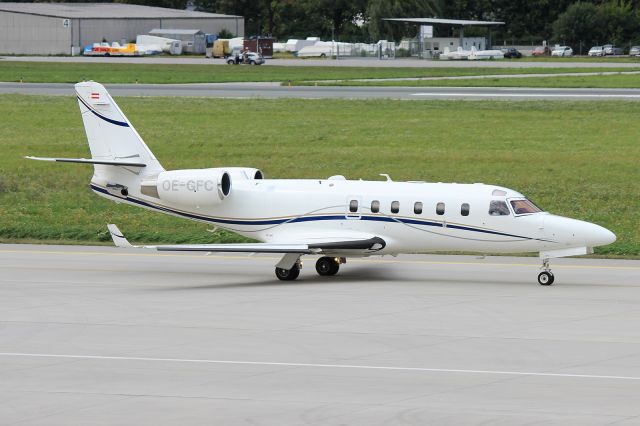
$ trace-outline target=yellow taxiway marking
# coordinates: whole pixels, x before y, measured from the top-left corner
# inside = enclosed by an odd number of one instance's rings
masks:
[[[4,250],[0,249],[0,253],[50,254],[57,255],[105,256],[146,257],[173,257],[207,259],[210,258],[219,259],[242,260],[250,259],[271,260],[279,260],[279,258],[262,256],[258,257],[253,257],[248,254],[244,256],[231,255],[220,255],[216,253],[214,256],[181,254],[153,253],[139,253],[125,252],[121,253],[111,252],[81,251],[63,251],[41,250]],[[452,261],[405,260],[395,259],[375,259],[368,260],[356,258],[350,258],[349,262],[370,262],[396,264],[414,264],[437,265],[464,265],[514,267],[526,267],[537,266],[537,259],[531,263],[501,263],[493,262],[487,263],[480,260],[478,262]],[[579,269],[599,269],[622,270],[640,270],[640,266],[613,266],[591,265],[557,265],[552,266],[555,269],[570,268]]]

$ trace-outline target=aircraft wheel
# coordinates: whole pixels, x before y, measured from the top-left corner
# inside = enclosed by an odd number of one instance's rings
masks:
[[[339,262],[335,258],[331,257],[322,257],[317,260],[316,265],[316,270],[319,275],[324,276],[328,276],[335,275],[339,270]]]
[[[549,271],[542,271],[538,276],[538,281],[540,285],[548,286],[553,284],[554,280],[554,275]]]
[[[275,273],[278,279],[282,280],[283,281],[292,281],[298,278],[300,271],[298,265],[294,265],[291,269],[287,270],[282,268],[275,268]]]

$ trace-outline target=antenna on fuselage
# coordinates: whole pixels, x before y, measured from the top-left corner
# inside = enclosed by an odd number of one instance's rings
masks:
[[[387,182],[392,182],[392,180],[390,176],[388,175],[390,174],[382,173],[378,175],[385,177]]]

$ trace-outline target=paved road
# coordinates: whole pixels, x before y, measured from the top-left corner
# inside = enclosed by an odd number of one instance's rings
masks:
[[[213,83],[211,84],[111,84],[105,85],[113,96],[184,96],[207,97],[248,98],[307,98],[311,99],[330,98],[363,99],[395,99],[414,100],[437,99],[499,99],[522,100],[538,99],[557,100],[640,100],[640,89],[538,89],[516,88],[458,88],[376,87],[335,87],[311,86],[295,87],[281,86],[276,83]],[[72,84],[41,83],[0,83],[0,93],[14,93],[38,95],[62,95],[71,96],[74,92]]]
[[[157,254],[100,247],[0,245],[0,425],[16,424],[41,425],[185,424],[192,425],[355,425],[494,424],[631,425],[640,423],[640,261],[565,259],[553,263],[557,284],[549,288],[537,285],[538,259],[500,257],[481,260],[464,256],[416,256],[348,262],[337,277],[321,278],[313,272],[313,260],[307,260],[299,281],[283,284],[273,276],[274,258],[259,256]]]
[[[449,68],[472,68],[476,67],[501,68],[634,68],[640,67],[640,62],[613,62],[605,58],[595,59],[589,62],[574,62],[561,59],[551,62],[544,62],[520,60],[508,61],[440,61],[411,59],[381,60],[370,58],[354,58],[337,60],[321,59],[279,59],[267,60],[264,66],[306,66],[383,67]],[[0,56],[0,61],[88,63],[117,63],[140,64],[225,64],[224,59],[210,59],[194,57],[176,57],[156,56],[133,58],[119,57],[86,57],[82,56],[72,57],[42,56]]]

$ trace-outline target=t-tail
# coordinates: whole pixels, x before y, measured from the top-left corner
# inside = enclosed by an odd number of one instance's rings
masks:
[[[140,183],[145,177],[156,176],[164,170],[130,122],[107,91],[103,85],[92,81],[88,81],[75,84],[76,94],[92,158],[59,158],[25,157],[29,159],[70,163],[94,164],[94,174],[92,178],[92,187],[105,189],[125,195],[128,186],[139,187]]]

